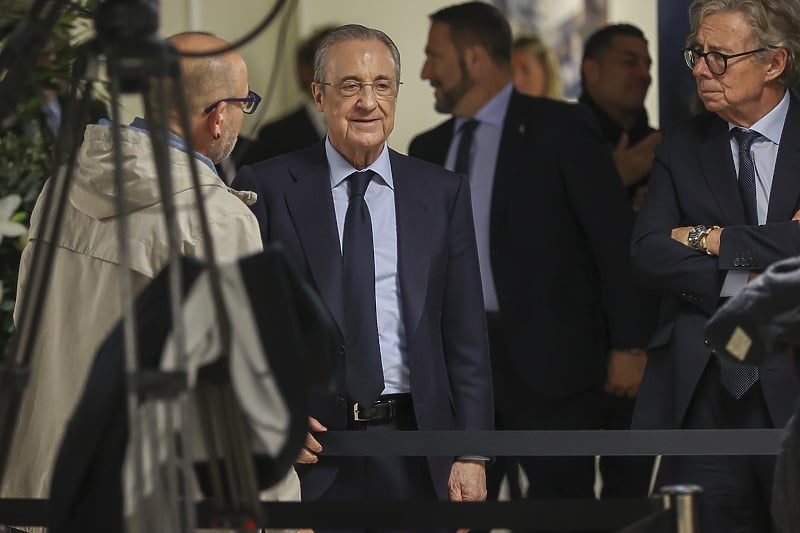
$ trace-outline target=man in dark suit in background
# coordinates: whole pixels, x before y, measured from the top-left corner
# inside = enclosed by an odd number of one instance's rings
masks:
[[[242,169],[233,186],[258,192],[258,201],[253,206],[265,243],[281,242],[299,270],[318,291],[343,334],[340,376],[332,393],[312,398],[312,431],[325,429],[364,431],[425,430],[490,430],[493,418],[490,362],[468,181],[463,177],[392,151],[386,141],[392,130],[400,81],[400,58],[395,44],[381,31],[349,24],[330,32],[321,45],[315,59],[314,98],[328,125],[327,139],[313,147]],[[474,500],[485,499],[485,461],[478,459],[438,457],[327,457],[311,434],[299,466],[303,500],[351,501],[428,499]],[[364,256],[352,253],[360,245],[366,245],[369,263],[358,277],[369,282],[353,294],[353,268]],[[371,225],[372,236],[353,237],[353,232],[363,218]],[[357,210],[368,208],[367,217],[356,219]]]
[[[592,429],[604,427],[605,395],[635,397],[646,359],[642,349],[649,334],[644,304],[632,283],[628,249],[633,216],[608,148],[585,107],[521,95],[511,87],[511,32],[507,21],[495,7],[482,2],[468,2],[433,13],[422,75],[435,88],[436,110],[455,117],[412,140],[409,154],[469,175],[489,329],[498,428],[511,430]],[[527,458],[519,459],[531,482],[529,498],[593,497],[594,458]],[[472,135],[471,147],[462,141]]]
[[[644,106],[646,96],[652,81],[650,70],[652,62],[648,50],[648,43],[641,29],[629,24],[615,24],[603,27],[591,35],[585,44],[581,69],[582,92],[579,101],[590,109],[596,117],[603,135],[613,150],[614,162],[631,200],[633,210],[638,213],[647,188],[647,181],[652,165],[655,146],[661,142],[661,134],[649,126],[647,112]]]
[[[299,86],[303,94],[303,103],[282,117],[261,127],[255,140],[247,144],[246,150],[241,155],[233,154],[238,167],[254,163],[311,146],[324,137],[326,128],[324,119],[317,109],[311,95],[311,85],[314,80],[314,55],[322,40],[333,27],[326,27],[319,30],[299,45],[297,52],[297,72]]]
[[[800,80],[800,44],[796,29],[800,24],[800,13],[795,2],[764,0],[696,0],[689,9],[691,32],[683,55],[697,83],[698,95],[708,111],[668,129],[657,152],[644,205],[637,218],[632,246],[634,266],[663,296],[659,325],[650,344],[649,359],[634,416],[634,428],[768,428],[785,426],[796,401],[798,382],[789,357],[774,357],[756,370],[721,368],[704,338],[703,325],[725,299],[737,294],[756,274],[780,259],[800,254],[800,225],[791,219],[800,206],[800,102],[787,89]],[[695,483],[704,487],[704,530],[708,532],[772,532],[769,514],[774,457],[663,457],[658,483]]]

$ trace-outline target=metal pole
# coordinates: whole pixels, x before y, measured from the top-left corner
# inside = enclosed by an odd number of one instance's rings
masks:
[[[671,485],[662,487],[660,493],[663,499],[663,504],[665,509],[669,509],[674,511],[675,521],[675,533],[702,533],[700,522],[702,494],[703,490],[701,486],[688,484],[686,485]]]

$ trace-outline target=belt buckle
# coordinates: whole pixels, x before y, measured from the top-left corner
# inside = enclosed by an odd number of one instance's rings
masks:
[[[394,408],[393,401],[389,400],[387,401],[378,401],[369,408],[365,408],[365,416],[360,416],[360,407],[358,403],[354,403],[353,408],[353,420],[357,422],[384,422],[390,419],[394,416]],[[378,414],[381,408],[385,409],[385,414]]]
[[[359,405],[356,401],[353,405],[353,417],[354,421],[363,421],[363,420],[359,418]]]

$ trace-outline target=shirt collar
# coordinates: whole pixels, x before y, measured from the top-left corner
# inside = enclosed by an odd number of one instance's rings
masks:
[[[493,97],[472,117],[482,123],[492,124],[498,126],[502,126],[513,90],[512,85],[513,84],[509,83],[504,87]],[[455,121],[455,128],[458,132],[461,126],[469,118],[461,117],[457,117]]]
[[[768,113],[754,124],[749,129],[755,131],[773,143],[779,146],[789,106],[789,91],[786,91],[781,101]],[[729,122],[729,131],[737,126]]]
[[[326,154],[330,170],[331,189],[335,188],[351,174],[357,171],[332,145],[329,138],[326,135],[325,146]],[[393,181],[389,156],[388,144],[385,141],[383,148],[377,159],[366,168],[373,171],[393,190]]]
[[[187,154],[188,150],[184,139],[169,129],[167,139],[169,145]],[[127,128],[149,134],[145,120],[136,116],[130,125],[123,125],[122,128]],[[216,168],[212,160],[206,156],[194,150],[193,155],[212,170],[216,176],[218,174]],[[106,119],[100,119],[98,123],[100,126],[112,127],[112,122]]]

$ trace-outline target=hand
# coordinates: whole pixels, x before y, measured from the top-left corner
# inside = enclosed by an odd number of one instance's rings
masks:
[[[799,210],[792,216],[791,221],[800,221],[800,210]]]
[[[671,238],[676,241],[685,246],[689,247],[688,241],[688,237],[689,231],[694,227],[690,226],[683,227],[679,227],[671,229]]]
[[[654,156],[654,149],[662,141],[662,136],[660,132],[654,132],[650,134],[634,146],[629,147],[629,137],[627,133],[623,132],[616,148],[613,153],[613,158],[623,184],[626,187],[633,185],[649,173],[652,167]]]
[[[638,393],[639,387],[641,383],[647,361],[646,353],[642,352],[633,353],[627,350],[610,350],[607,374],[607,380],[604,388],[607,393],[620,397],[625,397],[634,398]]]
[[[647,184],[641,184],[636,186],[632,199],[632,208],[635,213],[637,213],[641,210],[644,200],[645,195],[648,189]]]
[[[309,426],[310,430],[307,435],[305,446],[299,453],[295,461],[295,462],[303,464],[313,464],[318,462],[318,454],[322,452],[322,445],[313,437],[312,432],[322,432],[327,431],[326,427],[313,417],[309,417]]]
[[[468,501],[481,502],[487,498],[486,481],[485,461],[479,460],[458,460],[453,463],[448,483],[450,500],[454,502],[470,502]],[[456,533],[465,533],[469,531],[468,529],[459,529]]]

